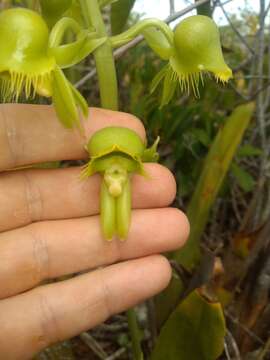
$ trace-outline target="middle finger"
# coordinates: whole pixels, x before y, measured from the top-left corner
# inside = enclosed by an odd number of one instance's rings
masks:
[[[27,170],[7,173],[0,175],[0,232],[27,225],[33,222],[45,220],[50,220],[74,218],[97,214],[99,211],[99,198],[100,176],[95,175],[85,180],[78,179],[82,168],[73,168],[50,170]],[[149,175],[149,179],[135,174],[132,178],[132,206],[135,208],[142,208],[163,207],[169,205],[174,199],[176,188],[173,176],[168,169],[158,164],[145,164],[146,171]]]

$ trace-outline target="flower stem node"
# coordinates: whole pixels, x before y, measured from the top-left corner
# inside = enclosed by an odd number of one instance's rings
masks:
[[[87,145],[87,151],[89,152],[90,160],[81,173],[81,178],[86,178],[97,172],[101,174],[103,178],[101,188],[101,202],[100,206],[101,216],[101,226],[104,237],[110,241],[115,235],[122,240],[126,239],[129,230],[131,214],[131,194],[130,177],[132,173],[138,173],[142,175],[146,175],[143,165],[144,162],[157,160],[157,140],[151,148],[147,149],[145,144],[139,136],[133,131],[127,128],[121,127],[107,127],[96,132],[89,141]]]

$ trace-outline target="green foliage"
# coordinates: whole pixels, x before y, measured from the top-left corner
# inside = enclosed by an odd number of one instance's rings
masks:
[[[208,301],[195,290],[183,302],[179,304],[162,329],[156,345],[152,354],[151,360],[211,360],[217,359],[222,354],[225,332],[225,321],[220,303],[212,303]]]
[[[252,175],[245,170],[241,167],[235,163],[232,163],[231,170],[237,181],[239,185],[245,192],[249,192],[253,190],[255,185],[255,181]]]
[[[197,9],[197,14],[199,15],[203,15],[211,17],[212,16],[211,5],[211,0],[207,1],[207,2],[203,4],[198,6]],[[197,2],[200,0],[195,0],[195,2]]]
[[[48,25],[48,26],[52,27],[70,7],[72,4],[72,0],[39,0],[42,12],[42,14]]]
[[[119,34],[125,27],[126,24],[130,13],[134,4],[136,0],[119,0],[117,1],[112,3],[111,8],[111,30],[113,35]]]
[[[199,243],[206,224],[208,220],[210,210],[215,200],[230,166],[233,158],[247,128],[251,119],[254,109],[254,102],[249,104],[238,106],[227,120],[224,126],[218,132],[207,156],[205,160],[203,168],[194,193],[188,207],[187,213],[191,226],[191,232],[187,243],[184,248],[174,253],[174,258],[179,262],[189,268],[193,267],[198,261],[200,256]]]
[[[237,156],[239,157],[256,156],[260,156],[264,153],[263,152],[261,149],[251,145],[252,144],[246,144],[242,146],[241,146],[238,151]]]

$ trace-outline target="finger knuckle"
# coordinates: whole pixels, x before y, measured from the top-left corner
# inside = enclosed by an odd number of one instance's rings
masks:
[[[36,290],[36,294],[38,301],[37,300],[38,305],[39,321],[39,329],[37,339],[37,345],[39,348],[43,348],[47,346],[52,343],[57,342],[61,340],[58,336],[59,332],[58,329],[58,325],[57,316],[53,307],[50,303],[48,295],[41,288]]]
[[[39,221],[42,219],[43,207],[43,201],[42,197],[41,192],[38,186],[34,183],[33,178],[30,173],[29,171],[23,171],[22,174],[24,182],[25,200],[27,205],[29,221],[32,222]]]
[[[34,283],[38,283],[45,279],[49,278],[50,268],[50,258],[49,247],[47,242],[46,237],[42,232],[39,225],[35,224],[31,224],[33,225],[29,227],[30,236],[32,237],[32,251],[33,267]]]

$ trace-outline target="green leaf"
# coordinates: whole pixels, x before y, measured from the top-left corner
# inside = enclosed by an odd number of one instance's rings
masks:
[[[151,357],[151,360],[205,360],[215,360],[222,354],[223,350],[224,338],[226,330],[225,325],[225,320],[220,303],[214,303],[207,300],[196,291],[194,291],[181,303],[171,315],[163,327]]]
[[[133,6],[134,6],[136,0],[119,0],[116,2],[111,4],[111,26],[112,34],[114,35],[118,34],[122,32],[127,22],[128,18]]]
[[[72,0],[40,0],[40,4],[42,13],[42,15],[50,28],[51,27],[57,22],[57,20],[61,18],[62,14],[63,14],[70,8],[72,4]]]
[[[188,206],[187,213],[190,223],[191,229],[188,241],[182,249],[173,253],[173,258],[187,268],[193,268],[198,262],[200,258],[200,239],[207,223],[210,211],[221,188],[224,179],[231,165],[232,160],[236,153],[237,149],[250,122],[254,109],[254,103],[247,104],[238,106],[227,120],[224,126],[218,132],[205,160],[203,169],[199,179],[194,193]]]
[[[255,185],[255,181],[252,175],[242,168],[235,163],[233,163],[231,167],[232,172],[236,179],[239,185],[245,192],[249,192],[252,191]]]
[[[257,156],[261,156],[263,153],[262,149],[253,146],[249,144],[244,144],[246,145],[241,146],[238,151],[237,156],[240,157]]]
[[[207,2],[203,4],[198,6],[197,9],[197,15],[202,15],[210,17],[212,17],[211,4],[211,0],[207,1]],[[195,0],[195,2],[197,2],[200,0]]]
[[[196,128],[194,129],[192,129],[192,133],[198,141],[202,143],[204,146],[208,147],[210,145],[211,141],[211,140],[208,134],[204,129]]]

